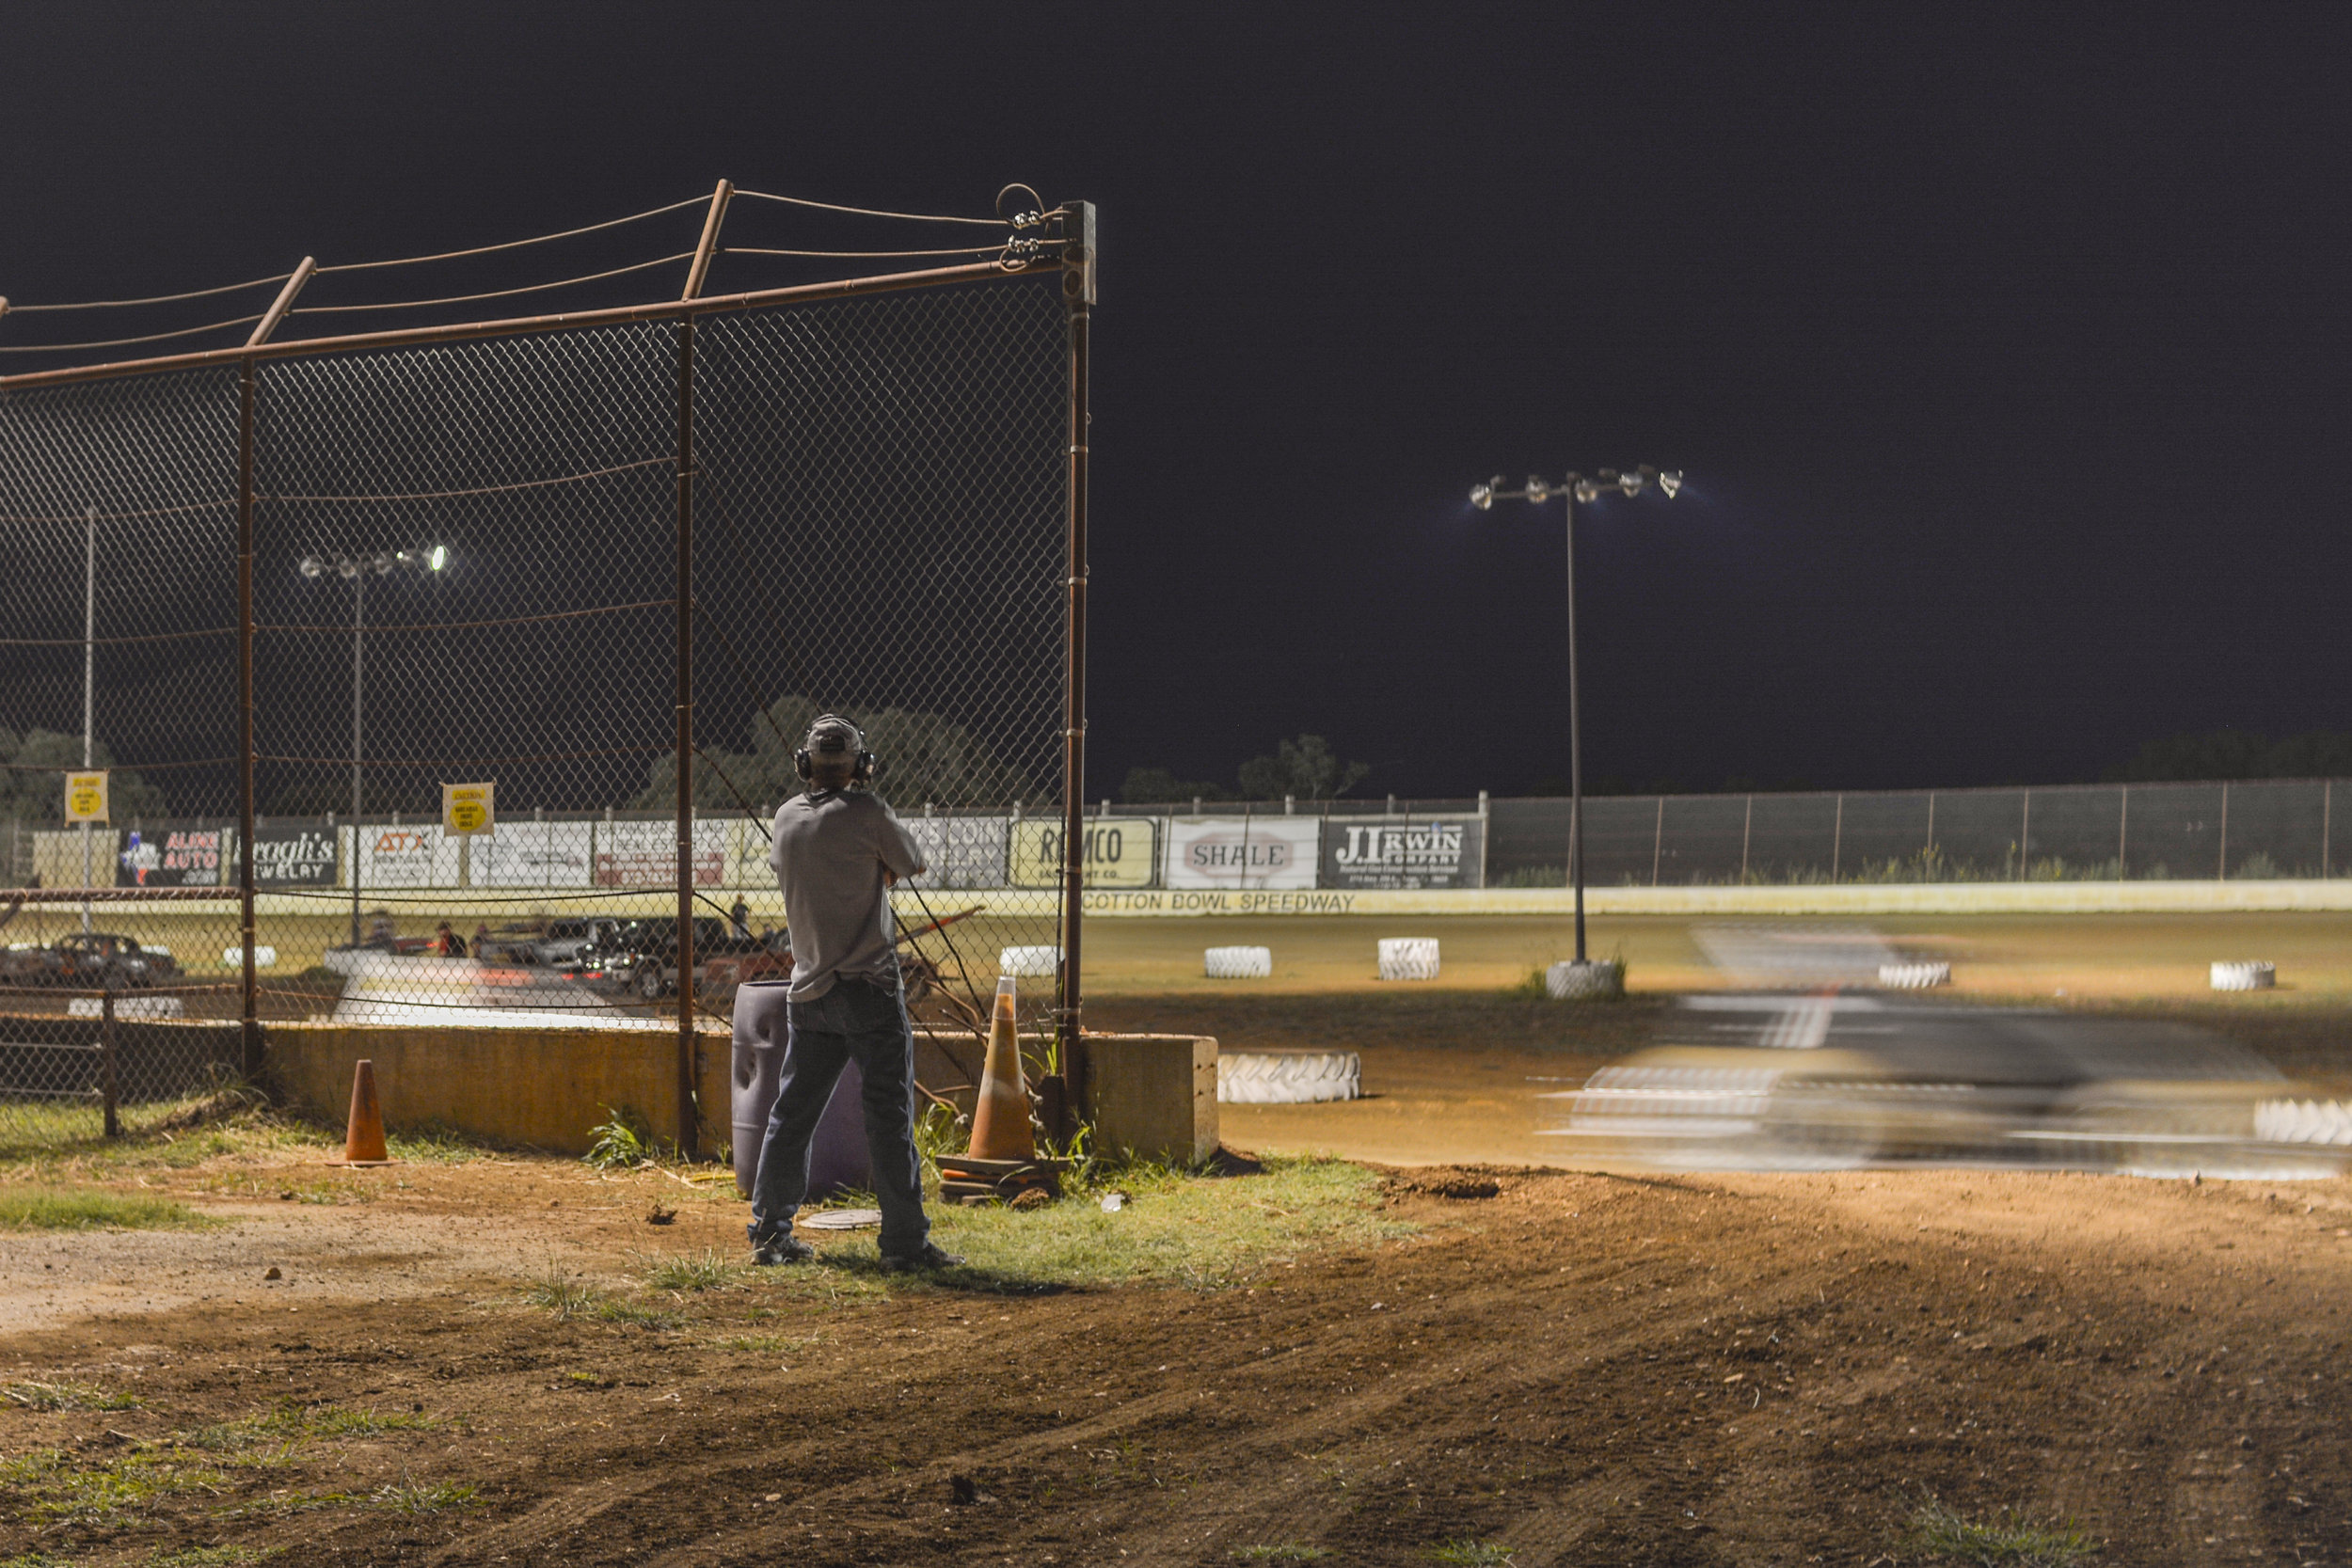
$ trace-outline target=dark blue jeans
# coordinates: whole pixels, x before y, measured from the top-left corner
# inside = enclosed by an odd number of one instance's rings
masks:
[[[816,1001],[787,1005],[787,1038],[776,1102],[770,1116],[753,1188],[752,1245],[791,1236],[793,1218],[807,1195],[811,1139],[846,1062],[855,1060],[863,1076],[863,1110],[872,1172],[882,1214],[880,1249],[885,1257],[913,1255],[923,1247],[929,1229],[921,1200],[920,1164],[913,1140],[913,1036],[899,990],[844,980]]]

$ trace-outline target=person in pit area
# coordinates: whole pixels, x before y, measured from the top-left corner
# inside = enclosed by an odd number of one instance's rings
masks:
[[[793,760],[807,790],[780,807],[774,821],[770,863],[779,879],[794,960],[787,999],[787,1041],[776,1101],[770,1114],[755,1179],[749,1237],[756,1264],[804,1261],[814,1251],[793,1234],[793,1220],[808,1187],[811,1139],[846,1062],[856,1060],[862,1074],[865,1130],[882,1219],[879,1246],[884,1267],[896,1271],[945,1268],[962,1261],[930,1242],[914,1137],[913,1036],[903,995],[887,888],[926,869],[918,847],[886,804],[869,790],[877,767],[861,732],[846,719],[825,714],[813,722]]]

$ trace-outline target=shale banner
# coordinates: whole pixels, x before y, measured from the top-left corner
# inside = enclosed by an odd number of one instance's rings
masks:
[[[1473,889],[1483,886],[1483,821],[1473,816],[1423,818],[1329,818],[1324,823],[1321,840],[1321,887],[1338,889]]]
[[[1173,818],[1169,821],[1165,886],[1173,889],[1313,889],[1316,884],[1319,822],[1313,817],[1272,816],[1263,817]]]

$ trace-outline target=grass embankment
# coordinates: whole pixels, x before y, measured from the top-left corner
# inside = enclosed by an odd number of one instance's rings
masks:
[[[209,1222],[184,1204],[159,1197],[38,1185],[34,1187],[0,1187],[0,1229],[60,1230],[193,1228]]]

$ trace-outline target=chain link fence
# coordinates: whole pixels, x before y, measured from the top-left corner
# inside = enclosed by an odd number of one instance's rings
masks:
[[[1057,249],[1044,265],[968,264],[880,282],[611,312],[578,327],[516,324],[193,356],[199,364],[0,381],[0,524],[15,568],[0,585],[0,741],[8,755],[0,967],[0,1144],[48,1143],[167,1117],[257,1068],[271,1022],[649,1028],[679,1034],[680,1077],[743,983],[789,973],[788,933],[767,854],[770,819],[800,787],[790,755],[818,711],[859,720],[887,768],[878,783],[944,867],[893,895],[917,1016],[977,1022],[1008,952],[1022,969],[1030,1028],[1072,1027],[1078,985],[1060,867],[1045,886],[959,888],[943,823],[983,802],[1057,821],[1083,755],[1068,731],[1083,573],[1082,475],[1070,441],[1084,386],[1078,261]],[[108,774],[104,821],[63,824],[65,779],[86,766]],[[491,826],[463,832],[444,789],[487,784]]]
[[[2338,874],[2331,779],[1883,792],[1587,798],[1584,803],[1588,886],[2326,878]],[[1571,806],[1566,799],[1496,800],[1491,810],[1488,877],[1495,885],[1556,886],[1565,884]]]

